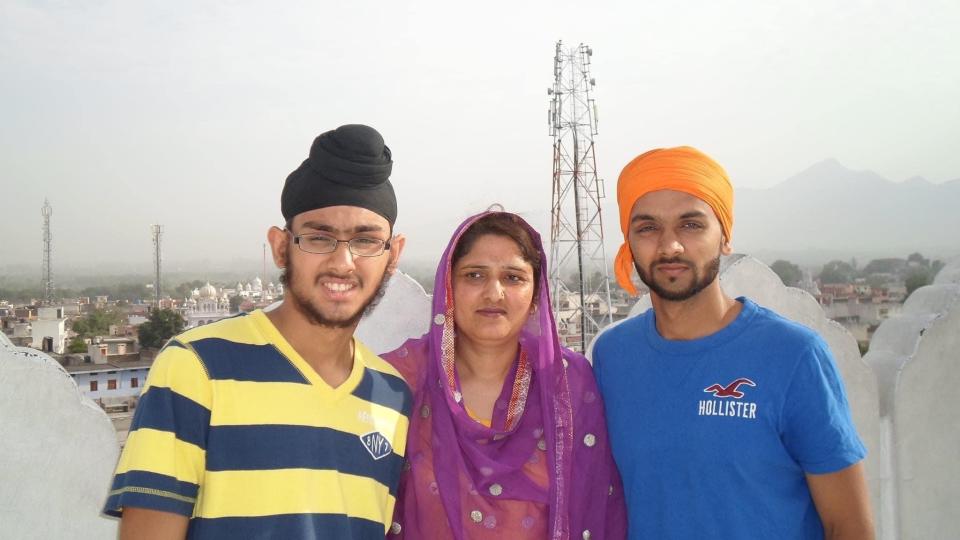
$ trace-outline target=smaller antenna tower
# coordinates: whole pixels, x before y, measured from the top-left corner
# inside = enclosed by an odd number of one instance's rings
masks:
[[[154,305],[156,309],[160,309],[161,291],[161,266],[162,256],[161,245],[163,228],[162,225],[155,224],[151,226],[154,249],[153,259],[154,265]]]
[[[52,276],[52,237],[50,225],[50,219],[52,215],[52,207],[46,197],[42,208],[43,224],[43,259],[42,264],[43,298],[43,304],[50,306],[53,302],[53,296],[54,286]]]

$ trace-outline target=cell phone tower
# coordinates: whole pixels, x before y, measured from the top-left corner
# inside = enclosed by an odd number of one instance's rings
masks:
[[[154,250],[153,258],[154,266],[154,307],[159,310],[161,299],[161,252],[162,226],[158,224],[153,224],[151,228]]]
[[[550,281],[553,297],[553,308],[562,338],[566,346],[582,352],[600,329],[613,322],[600,202],[605,196],[603,182],[597,175],[594,136],[598,134],[596,105],[591,93],[596,83],[589,73],[593,49],[583,44],[566,50],[559,40],[556,44],[554,63],[554,85],[547,91],[551,98],[548,114],[548,123],[553,142],[553,183],[551,234]],[[563,272],[573,273],[571,278],[564,282]]]
[[[43,218],[43,227],[42,231],[43,239],[42,276],[43,298],[43,305],[49,306],[53,304],[53,299],[54,287],[52,275],[52,235],[50,225],[50,221],[52,214],[52,207],[46,197],[41,211]]]

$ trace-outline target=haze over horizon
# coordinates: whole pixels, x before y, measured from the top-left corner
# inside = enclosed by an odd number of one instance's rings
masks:
[[[944,67],[960,63],[960,4],[931,0],[912,4],[815,2],[635,4],[589,8],[576,2],[490,3],[469,8],[437,2],[385,5],[364,1],[338,5],[156,2],[0,3],[0,117],[1,269],[40,267],[42,203],[48,197],[53,205],[54,271],[103,265],[150,268],[150,223],[164,224],[164,265],[258,263],[267,227],[280,221],[279,195],[284,179],[305,157],[315,135],[344,123],[365,122],[380,130],[393,151],[400,211],[397,228],[411,239],[404,257],[410,262],[435,260],[459,220],[496,202],[527,217],[544,233],[549,229],[551,147],[546,115],[555,40],[589,44],[594,50],[592,70],[599,113],[596,163],[606,183],[606,234],[616,238],[615,187],[620,168],[635,155],[652,147],[692,144],[724,164],[738,191],[772,187],[831,157],[853,171],[868,170],[896,182],[920,176],[939,186],[960,177],[960,71]]]

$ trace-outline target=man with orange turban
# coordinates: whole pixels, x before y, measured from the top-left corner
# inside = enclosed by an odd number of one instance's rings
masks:
[[[638,294],[632,280],[633,268],[650,291],[652,309],[627,320],[600,335],[593,348],[594,369],[605,403],[612,449],[623,479],[629,512],[629,538],[873,538],[873,526],[862,461],[866,453],[853,424],[843,385],[828,346],[816,333],[744,298],[731,298],[722,291],[718,278],[721,255],[730,255],[733,226],[733,188],[723,167],[693,147],[656,149],[636,157],[622,171],[616,188],[624,241],[617,255],[615,272],[618,284],[633,295]]]

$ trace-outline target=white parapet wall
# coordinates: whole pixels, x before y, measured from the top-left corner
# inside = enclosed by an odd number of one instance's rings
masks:
[[[384,296],[372,310],[361,321],[355,334],[365,345],[378,354],[389,352],[403,344],[407,339],[425,334],[429,328],[431,309],[431,298],[425,291],[421,285],[408,275],[398,271],[390,280]]]
[[[735,297],[746,296],[760,305],[773,310],[785,317],[802,324],[818,332],[828,344],[834,356],[847,391],[853,418],[860,436],[869,451],[865,461],[872,505],[876,514],[880,507],[880,455],[881,433],[878,409],[878,391],[876,379],[872,371],[861,357],[859,348],[853,336],[839,324],[827,318],[818,302],[808,293],[800,289],[784,286],[779,277],[763,263],[752,257],[737,254],[722,258],[720,276],[721,287],[729,295]],[[651,308],[650,297],[645,295],[639,298],[630,311],[629,318],[637,315]]]
[[[882,540],[960,538],[960,521],[957,517],[960,498],[960,369],[960,259],[943,268],[932,285],[918,289],[907,299],[900,314],[883,322],[874,335],[865,359],[876,371],[881,392],[880,411],[884,442],[881,457],[884,476],[882,485],[879,536]]]
[[[15,539],[39,538],[107,539],[116,537],[117,521],[100,515],[100,510],[106,498],[118,456],[116,434],[106,414],[95,404],[83,396],[72,379],[60,365],[47,355],[34,349],[12,347],[6,339],[0,341],[0,482],[0,537]]]

